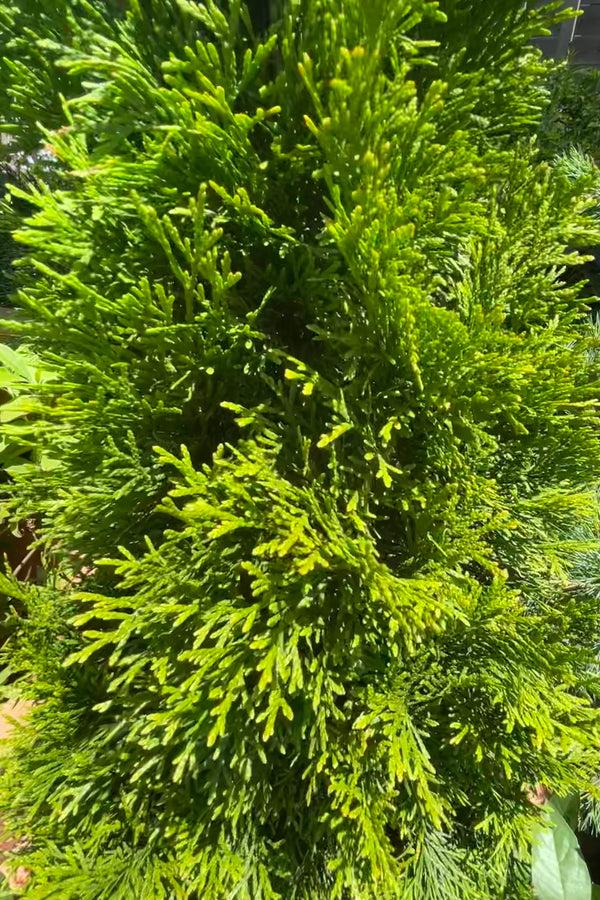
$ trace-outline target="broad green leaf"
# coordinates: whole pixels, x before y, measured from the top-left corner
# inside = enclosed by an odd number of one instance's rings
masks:
[[[563,817],[571,829],[575,831],[577,828],[579,815],[580,799],[579,792],[574,791],[564,797],[560,797],[556,794],[552,796],[552,805]]]
[[[25,357],[24,353],[17,351],[5,344],[0,344],[0,364],[26,382],[33,382],[35,369]]]
[[[34,404],[31,398],[26,396],[21,396],[1,406],[0,407],[0,423],[7,423],[19,418],[26,416],[32,412],[34,408]]]
[[[591,900],[592,895],[591,881],[587,867],[580,852],[577,837],[559,811],[553,801],[550,801],[534,831],[534,841],[532,851],[532,880],[536,900]]]

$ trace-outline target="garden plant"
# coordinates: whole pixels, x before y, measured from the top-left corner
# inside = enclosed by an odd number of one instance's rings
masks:
[[[6,440],[26,448],[8,462],[2,514],[13,525],[34,518],[45,561],[45,585],[23,584],[4,574],[0,587],[13,601],[2,658],[5,695],[31,701],[30,712],[2,753],[0,817],[22,842],[14,863],[32,873],[24,892],[29,900],[367,900],[514,900],[531,896],[532,832],[544,814],[530,799],[538,784],[562,799],[577,790],[592,804],[598,790],[597,596],[569,588],[595,539],[599,449],[596,343],[584,286],[567,275],[597,239],[598,172],[591,163],[573,168],[541,151],[538,135],[550,97],[547,64],[529,42],[565,15],[560,4],[518,0],[290,0],[246,6],[238,0],[14,0],[0,10],[0,113],[15,150],[30,153],[43,146],[53,166],[4,198],[2,211],[22,254],[13,281],[13,342],[2,382],[16,411]],[[28,364],[19,374],[17,340]]]

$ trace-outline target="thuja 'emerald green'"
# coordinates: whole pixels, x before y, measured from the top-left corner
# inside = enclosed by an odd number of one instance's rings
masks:
[[[0,809],[15,833],[29,837],[17,860],[33,872],[25,896],[65,900],[318,900],[487,900],[527,895],[531,826],[540,812],[527,801],[527,786],[542,783],[558,794],[589,786],[598,759],[593,660],[595,602],[565,592],[572,561],[593,531],[598,462],[597,375],[582,286],[563,283],[563,273],[597,237],[588,211],[598,184],[593,165],[574,176],[540,158],[535,135],[548,99],[547,70],[529,39],[561,16],[555,3],[449,0],[287,0],[257,22],[238,0],[129,0],[125,3],[22,1],[0,13],[5,121],[24,150],[43,140],[55,160],[50,181],[16,193],[34,207],[13,234],[22,249],[15,332],[44,377],[10,382],[11,395],[27,407],[10,432],[36,450],[11,467],[5,512],[13,521],[37,516],[47,556],[46,585],[1,584],[18,600],[4,657],[14,676],[10,691],[35,703],[4,757]],[[583,539],[566,539],[575,523]]]

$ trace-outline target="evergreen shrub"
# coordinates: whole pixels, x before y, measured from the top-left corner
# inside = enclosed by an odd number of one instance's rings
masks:
[[[13,522],[37,515],[48,566],[45,586],[22,585],[4,575],[1,587],[17,601],[4,656],[12,694],[34,703],[3,758],[0,810],[15,834],[29,838],[16,861],[33,871],[26,897],[68,900],[226,899],[469,900],[528,896],[531,825],[540,816],[527,791],[540,782],[558,794],[594,790],[598,733],[594,597],[565,589],[593,534],[598,467],[597,374],[585,299],[562,274],[594,240],[593,206],[598,174],[589,166],[573,177],[542,159],[536,135],[547,100],[547,67],[529,41],[561,16],[558,3],[449,0],[291,0],[270,6],[270,22],[259,24],[238,0],[130,0],[125,4],[40,2],[29,16],[24,0],[4,15],[4,81],[12,83],[11,131],[39,135],[61,166],[56,181],[13,192],[35,208],[13,234],[25,252],[15,301],[24,311],[15,331],[46,374],[36,382],[15,378],[9,391],[26,406],[27,417],[14,422],[37,452],[14,463],[4,513]],[[28,52],[27,71],[14,61]]]

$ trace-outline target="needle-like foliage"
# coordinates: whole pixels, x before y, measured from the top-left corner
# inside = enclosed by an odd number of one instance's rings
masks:
[[[5,656],[14,678],[9,690],[35,703],[3,762],[1,817],[29,841],[18,860],[34,873],[25,896],[62,900],[316,900],[488,900],[526,895],[531,825],[538,812],[527,800],[527,787],[541,782],[559,794],[592,787],[597,755],[594,658],[595,598],[566,589],[593,531],[598,462],[597,375],[582,286],[564,283],[562,274],[597,237],[590,215],[598,180],[592,165],[575,175],[541,160],[535,137],[547,98],[546,69],[529,40],[560,15],[557,3],[391,0],[286,0],[259,19],[237,0],[135,0],[116,4],[52,2],[38,22],[26,3],[4,14],[7,81],[14,67],[12,131],[29,135],[38,127],[61,168],[51,188],[41,180],[23,196],[35,209],[14,234],[25,252],[17,302],[23,311],[17,333],[46,373],[37,383],[14,377],[9,388],[29,417],[11,423],[37,451],[12,467],[6,515],[37,518],[49,561],[46,586],[1,585],[18,600]],[[48,90],[47,119],[38,92]]]

